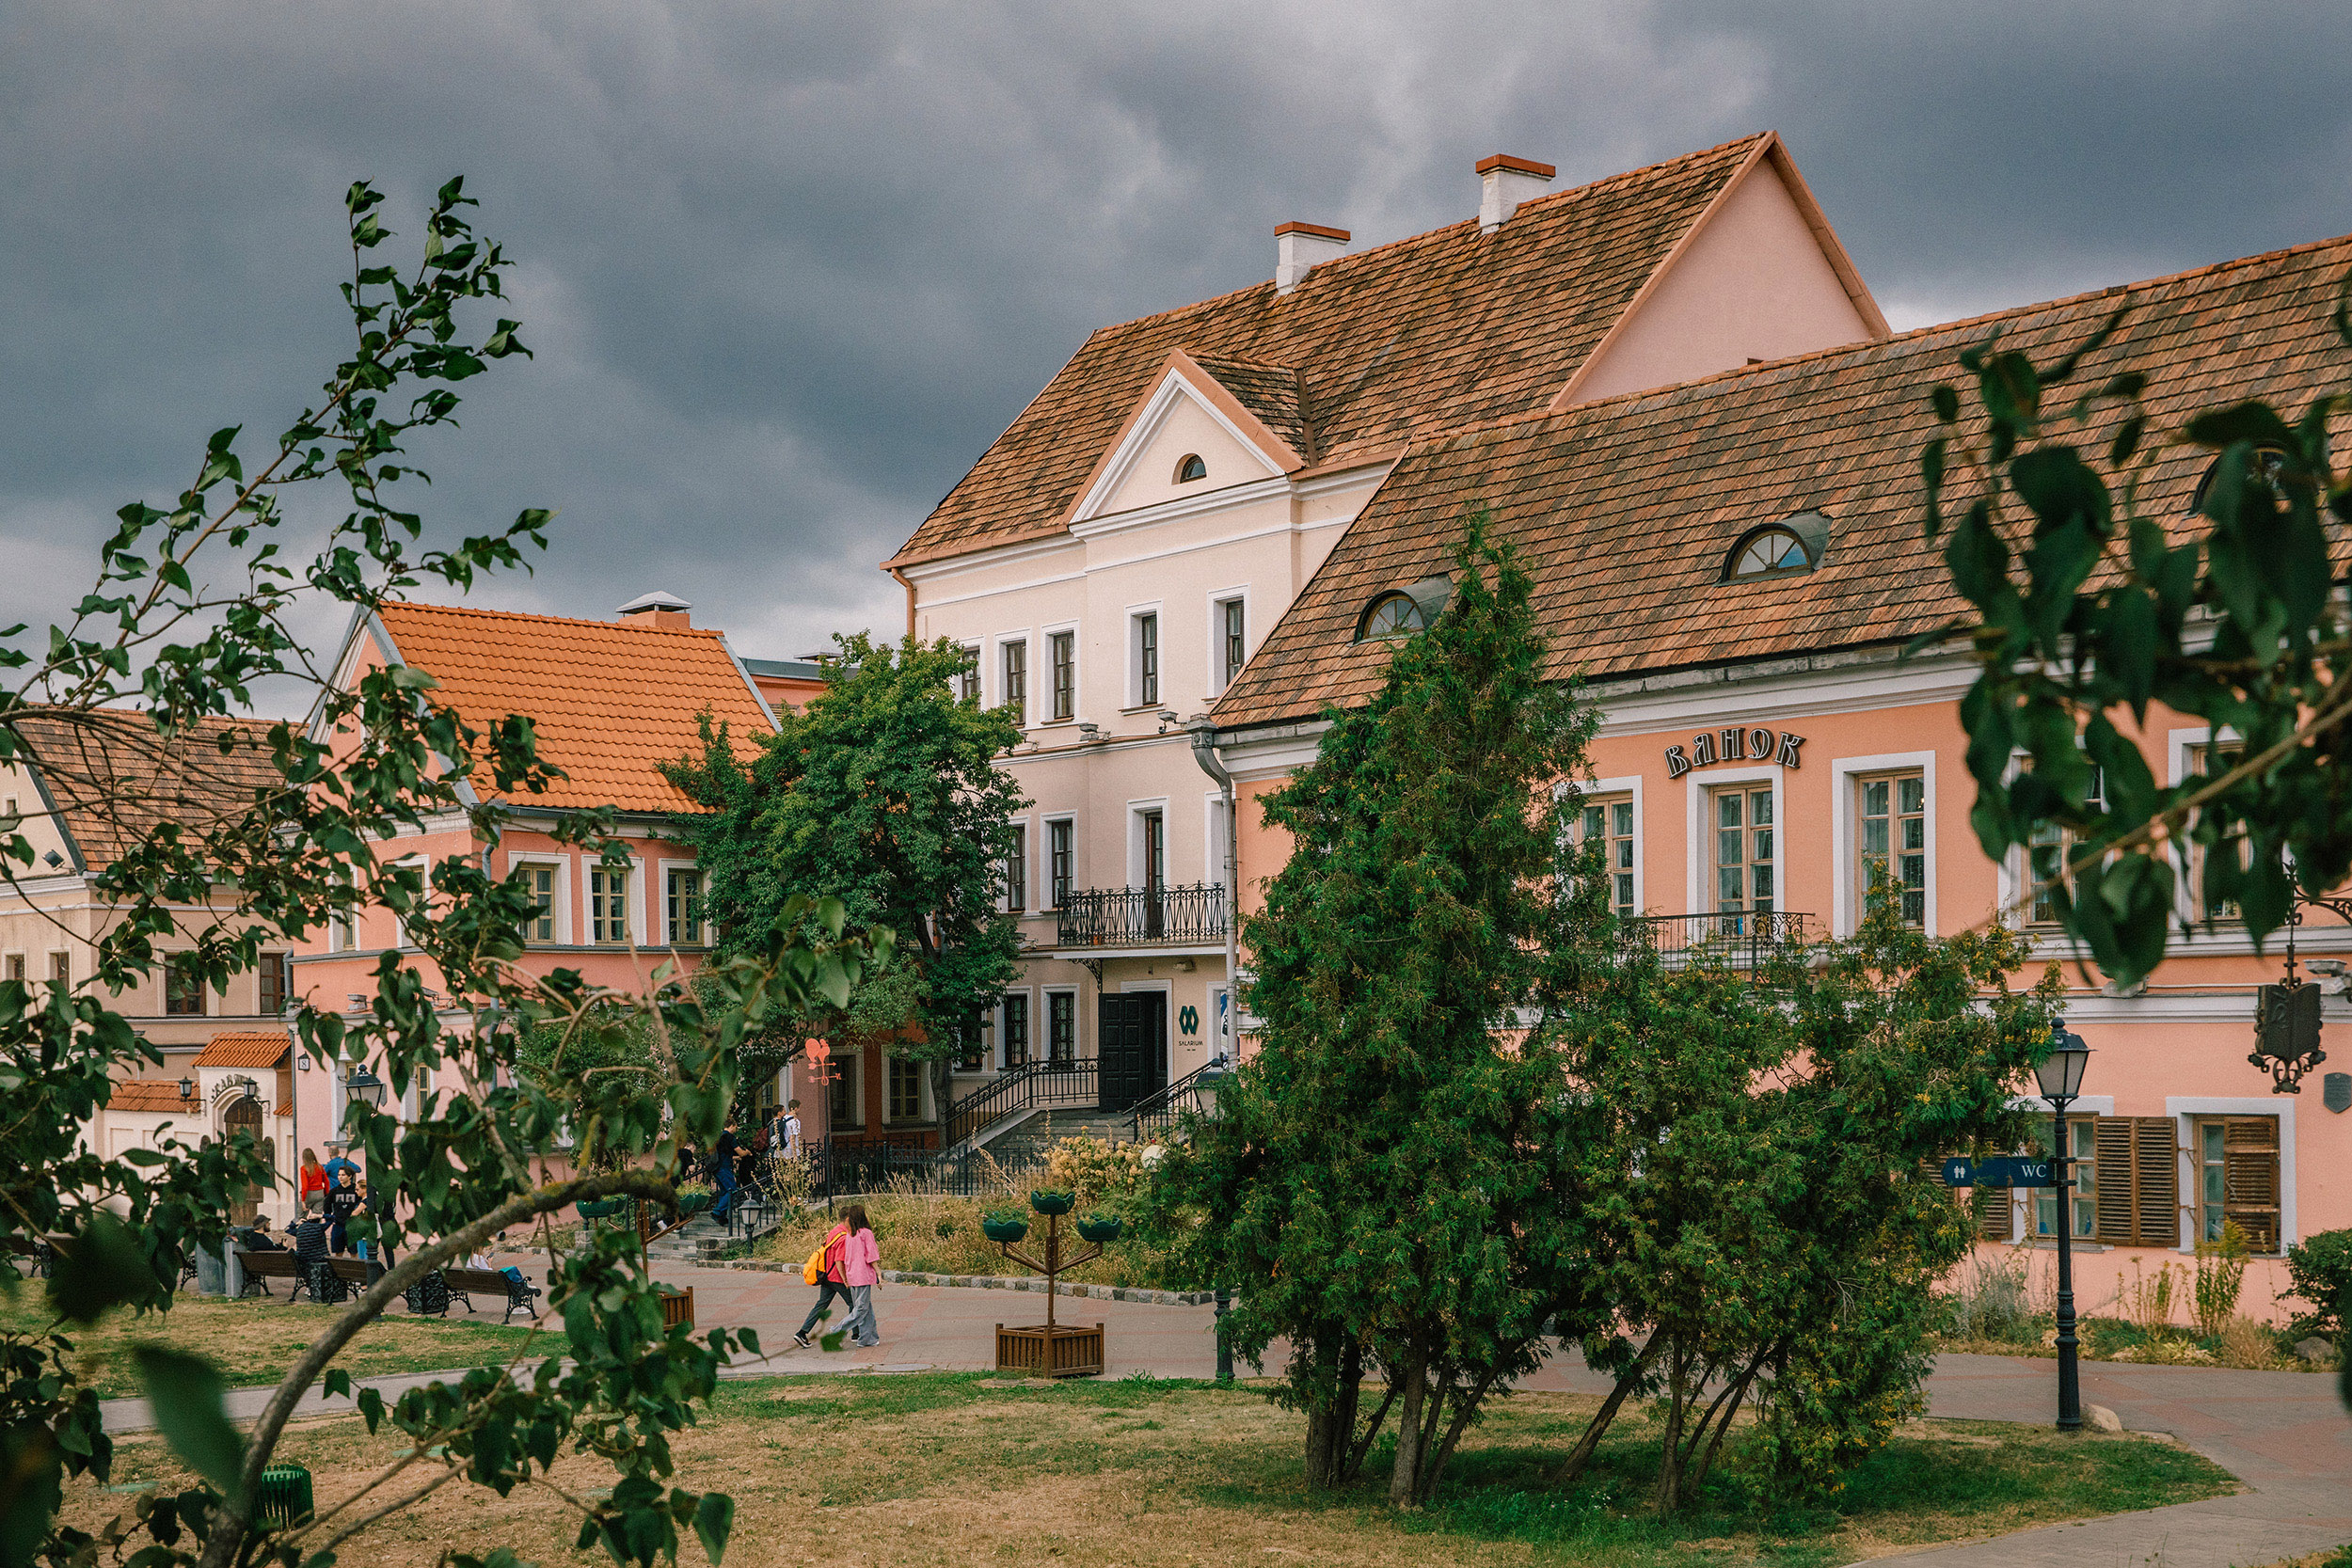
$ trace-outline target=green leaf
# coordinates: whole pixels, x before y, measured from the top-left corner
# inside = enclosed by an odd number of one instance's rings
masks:
[[[716,1566],[722,1562],[734,1523],[735,1503],[731,1496],[722,1493],[703,1493],[695,1512],[694,1528],[711,1563]]]
[[[245,1440],[225,1413],[225,1382],[210,1361],[155,1344],[137,1346],[135,1359],[157,1425],[175,1452],[217,1490],[227,1493],[234,1487],[244,1457]]]
[[[0,1564],[29,1564],[43,1560],[40,1550],[62,1504],[62,1460],[49,1432],[38,1425],[19,1424],[0,1431]]]
[[[49,1301],[57,1313],[85,1325],[117,1306],[150,1304],[161,1295],[157,1277],[135,1234],[108,1210],[95,1212],[82,1234],[62,1248],[48,1288]]]

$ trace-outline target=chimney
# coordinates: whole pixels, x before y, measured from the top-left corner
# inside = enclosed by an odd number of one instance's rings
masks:
[[[1286,294],[1294,290],[1314,265],[1340,256],[1352,237],[1349,230],[1295,221],[1277,227],[1278,262],[1275,277],[1278,294]]]
[[[1557,171],[1553,166],[1498,152],[1480,161],[1474,166],[1483,182],[1479,217],[1482,232],[1491,233],[1508,220],[1521,203],[1541,195]]]
[[[619,607],[616,612],[625,623],[656,629],[682,630],[691,628],[690,603],[667,592],[654,591]]]

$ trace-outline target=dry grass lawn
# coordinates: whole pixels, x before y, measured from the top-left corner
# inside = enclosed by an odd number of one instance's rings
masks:
[[[1299,1485],[1299,1419],[1253,1391],[1157,1381],[1004,1387],[977,1374],[757,1380],[726,1386],[706,1423],[678,1441],[679,1484],[730,1491],[739,1506],[730,1566],[826,1561],[896,1568],[997,1561],[1173,1567],[1200,1563],[1396,1565],[1556,1562],[1647,1568],[1718,1561],[1815,1568],[1924,1544],[2233,1490],[2229,1478],[2189,1452],[2144,1438],[1955,1423],[1927,1423],[1907,1432],[1849,1487],[1843,1511],[1787,1515],[1756,1504],[1734,1476],[1695,1516],[1662,1527],[1644,1514],[1645,1420],[1625,1421],[1589,1482],[1563,1495],[1544,1481],[1593,1403],[1583,1397],[1533,1393],[1506,1400],[1472,1435],[1437,1507],[1402,1515],[1380,1502],[1375,1485],[1337,1499],[1309,1498]],[[588,1560],[571,1551],[578,1515],[548,1487],[527,1486],[506,1500],[455,1482],[342,1550],[346,1561],[427,1564],[450,1546],[478,1551],[501,1542],[543,1563]],[[348,1497],[399,1450],[340,1418],[292,1431],[280,1455],[311,1467],[322,1509]],[[159,1441],[138,1438],[119,1448],[116,1490],[185,1479]],[[69,1490],[68,1516],[91,1528],[130,1500],[84,1483]],[[554,1479],[580,1496],[611,1483],[608,1467],[571,1457]],[[690,1537],[681,1560],[702,1562]]]

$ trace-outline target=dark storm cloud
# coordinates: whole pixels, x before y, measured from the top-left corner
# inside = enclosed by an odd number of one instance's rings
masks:
[[[0,25],[0,616],[43,622],[84,584],[90,549],[116,504],[170,494],[210,428],[276,429],[337,351],[342,189],[354,177],[384,184],[408,226],[429,188],[458,170],[519,263],[511,280],[536,359],[474,382],[462,433],[427,450],[437,524],[474,530],[532,503],[561,506],[560,546],[535,578],[485,589],[485,602],[590,616],[655,585],[682,593],[749,654],[803,653],[834,629],[899,625],[898,591],[873,569],[1092,327],[1267,277],[1274,223],[1295,216],[1345,225],[1373,244],[1469,214],[1474,158],[1502,149],[1557,161],[1565,185],[1769,126],[1780,128],[1887,310],[1902,325],[2201,263],[2352,229],[2345,126],[2323,67],[2345,56],[2352,16],[2333,9],[2162,6],[1709,5],[669,6],[620,4],[320,7],[29,5]]]

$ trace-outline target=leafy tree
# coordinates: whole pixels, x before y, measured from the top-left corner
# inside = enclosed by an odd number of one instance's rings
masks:
[[[98,1544],[56,1520],[64,1476],[107,1480],[113,1456],[74,1347],[74,1330],[110,1309],[168,1310],[184,1259],[222,1241],[230,1200],[270,1174],[250,1138],[107,1155],[83,1140],[119,1071],[161,1061],[105,999],[156,973],[159,941],[186,942],[214,987],[339,915],[389,910],[444,978],[439,1005],[394,953],[382,958],[371,1005],[352,1020],[305,1007],[296,1020],[303,1047],[334,1070],[368,1064],[403,1094],[432,1073],[412,1117],[351,1103],[342,1130],[397,1204],[380,1232],[403,1259],[319,1335],[246,1433],[225,1417],[220,1374],[201,1358],[150,1347],[137,1360],[172,1447],[202,1479],[177,1496],[147,1496],[106,1530],[106,1544],[146,1567],[324,1563],[373,1523],[459,1477],[500,1493],[539,1484],[565,1449],[603,1455],[617,1474],[609,1498],[576,1498],[581,1544],[640,1564],[675,1552],[689,1528],[717,1561],[731,1529],[731,1499],[673,1486],[669,1434],[689,1423],[741,1334],[665,1329],[643,1255],[611,1233],[551,1263],[549,1301],[560,1323],[510,1362],[385,1401],[366,1390],[357,1401],[372,1430],[389,1423],[408,1444],[373,1488],[290,1528],[256,1522],[256,1488],[300,1396],[313,1386],[350,1392],[337,1354],[405,1288],[503,1229],[610,1193],[671,1200],[675,1129],[709,1136],[733,1089],[735,1043],[775,1017],[842,1000],[889,939],[847,932],[838,907],[788,906],[720,970],[714,1000],[699,1003],[668,979],[644,997],[599,992],[563,970],[542,982],[518,970],[531,895],[462,855],[422,870],[377,859],[374,847],[457,812],[493,839],[512,800],[547,787],[530,719],[512,715],[478,731],[435,703],[428,671],[392,666],[343,689],[310,661],[286,623],[324,599],[363,612],[428,579],[459,591],[545,544],[546,511],[448,549],[421,548],[422,519],[398,506],[409,441],[452,421],[460,383],[522,348],[511,320],[480,336],[465,319],[501,293],[501,250],[473,235],[455,180],[431,204],[420,264],[403,274],[373,255],[389,237],[379,193],[356,183],[346,198],[355,273],[343,291],[356,336],[350,355],[248,475],[235,427],[215,433],[171,507],[125,506],[89,592],[43,639],[1,646],[0,758],[32,761],[55,792],[114,817],[126,848],[94,876],[112,915],[80,985],[0,981],[0,1112],[12,1157],[0,1171],[0,1246],[21,1258],[60,1235],[48,1330],[0,1336],[0,1548],[8,1562],[88,1563]],[[313,689],[320,724],[225,732],[219,745],[273,780],[192,818],[86,762],[78,732],[124,722],[108,705],[140,702],[158,747],[184,741],[195,721],[249,706],[255,683],[282,676]],[[652,1082],[605,1078],[573,1101],[514,1070],[532,1029],[619,1012],[638,1017],[658,1047]],[[289,561],[280,491],[340,477],[352,507],[306,557]],[[541,1185],[528,1158],[584,1109],[589,1174]],[[562,833],[618,855],[607,818],[584,814]],[[12,881],[33,870],[31,845],[11,824],[0,859]],[[471,769],[466,792],[443,758]]]
[[[949,1063],[1014,974],[1020,941],[1017,918],[998,911],[1012,840],[1009,817],[1027,802],[993,760],[1021,738],[1010,715],[951,694],[968,656],[949,641],[882,643],[863,634],[841,639],[823,690],[799,713],[787,713],[748,767],[737,755],[725,725],[702,724],[703,755],[665,766],[665,774],[708,813],[678,821],[677,833],[696,847],[723,953],[771,929],[789,899],[811,887],[839,897],[854,923],[896,935],[895,956],[868,969],[845,1007],[794,1020],[762,1059],[780,1067],[806,1035],[836,1035],[852,1042],[898,1037],[894,1051],[930,1062],[935,1103],[946,1104]]]
[[[2137,982],[2163,958],[2191,844],[2201,847],[2204,908],[2229,910],[2258,941],[2287,921],[2296,893],[2326,895],[2352,875],[2351,626],[2339,594],[2327,524],[2352,522],[2352,482],[2332,465],[2327,423],[2345,394],[2328,392],[2297,414],[2255,400],[2198,413],[2176,431],[2153,432],[2141,401],[2148,374],[2128,369],[2076,395],[2075,378],[2125,318],[2120,311],[2074,350],[2047,364],[1992,337],[1959,356],[1974,386],[1934,388],[1934,416],[1947,428],[1923,450],[1931,542],[1941,537],[1951,580],[1975,612],[1920,641],[1963,637],[1982,670],[1962,705],[1978,795],[1971,820],[1987,853],[1999,859],[2048,826],[2072,835],[2067,866],[2045,885],[2068,929],[2117,983]],[[2142,722],[2153,703],[2241,736],[2242,758],[2163,787],[2118,718]],[[2214,453],[2214,477],[2185,527],[2175,496],[2142,483],[2166,447]],[[2332,327],[2352,344],[2352,322],[2340,296]],[[2104,799],[2092,794],[2093,768],[2104,769]],[[2012,777],[2011,756],[2022,749],[2030,764]]]
[[[1585,1111],[1562,1092],[1566,1070],[1556,1031],[1525,1026],[1577,979],[1580,930],[1605,929],[1597,876],[1559,896],[1561,829],[1579,807],[1574,788],[1594,721],[1570,689],[1547,681],[1529,577],[1508,546],[1490,545],[1477,518],[1458,547],[1452,601],[1432,628],[1398,645],[1381,690],[1360,713],[1333,713],[1316,760],[1266,803],[1266,819],[1294,835],[1295,851],[1244,932],[1257,961],[1249,1003],[1264,1020],[1260,1048],[1224,1088],[1218,1118],[1193,1126],[1190,1149],[1162,1162],[1152,1202],[1191,1278],[1237,1286],[1241,1300],[1223,1326],[1236,1350],[1254,1359],[1279,1337],[1295,1348],[1279,1397],[1308,1412],[1308,1475],[1325,1486],[1352,1478],[1392,1412],[1397,1443],[1389,1496],[1403,1504],[1425,1501],[1482,1402],[1537,1363],[1545,1318],[1580,1301],[1576,1160]],[[1376,1371],[1386,1393],[1368,1418],[1359,1408],[1360,1379]]]

